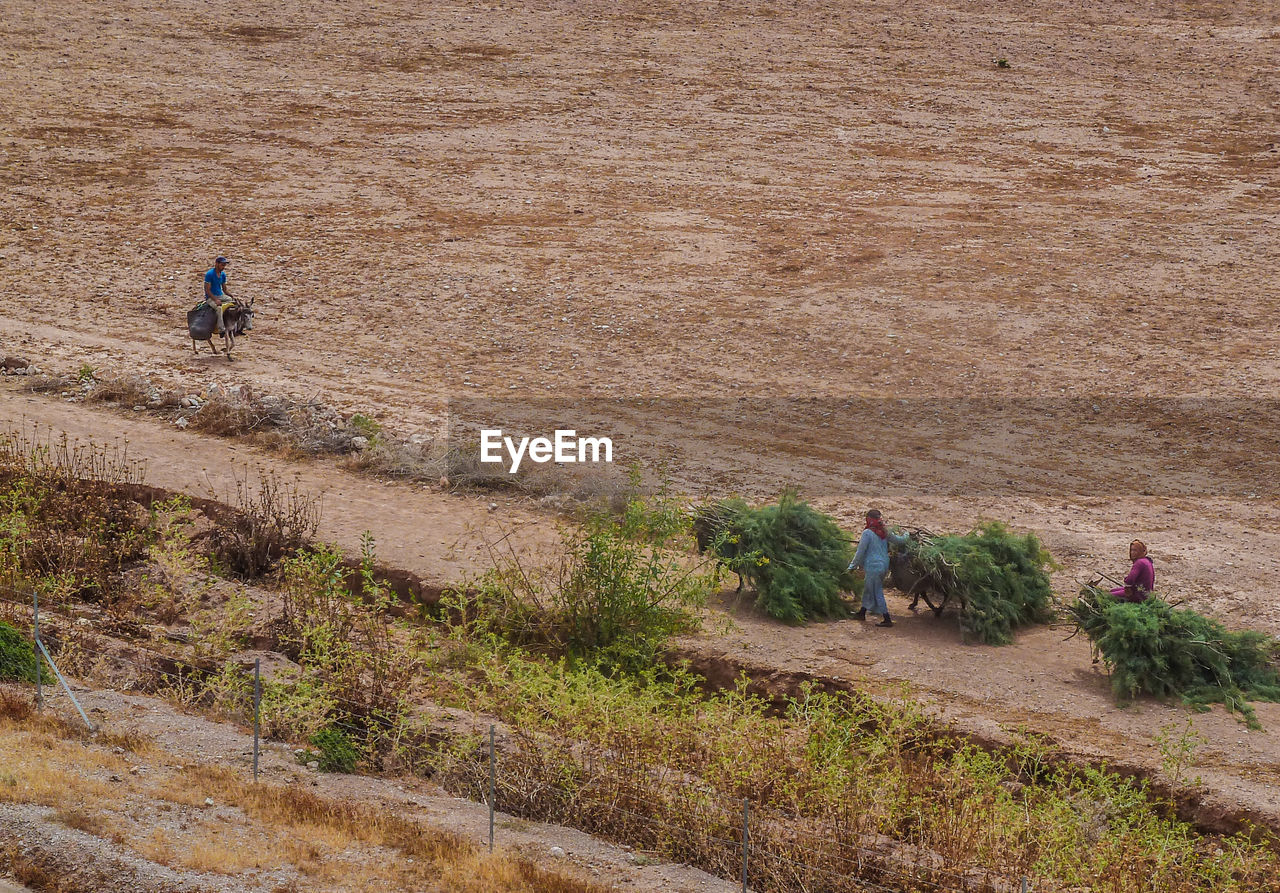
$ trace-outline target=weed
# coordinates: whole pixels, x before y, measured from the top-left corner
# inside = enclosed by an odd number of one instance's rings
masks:
[[[331,772],[350,773],[354,772],[359,758],[359,753],[345,732],[333,727],[326,727],[309,736],[309,743],[317,749],[320,771]]]
[[[1182,783],[1186,769],[1194,765],[1196,751],[1210,740],[1194,728],[1192,717],[1187,716],[1181,725],[1170,723],[1163,725],[1155,737],[1161,756],[1162,769],[1172,785],[1176,786]],[[1192,785],[1199,786],[1202,781],[1198,775],[1188,779]]]
[[[319,506],[316,500],[283,483],[272,473],[260,477],[256,488],[252,488],[246,480],[238,480],[236,496],[236,517],[233,522],[220,528],[215,550],[218,561],[231,572],[252,579],[263,575],[282,559],[296,552],[311,541],[319,525]]]
[[[0,623],[0,680],[20,680],[35,683],[38,677],[43,681],[52,681],[51,673],[44,669],[35,652],[34,647],[25,636],[6,623]]]
[[[85,363],[79,367],[76,378],[81,383],[92,381],[96,379],[95,369],[92,365]]]

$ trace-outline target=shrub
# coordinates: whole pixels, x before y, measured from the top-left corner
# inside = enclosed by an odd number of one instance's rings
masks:
[[[319,730],[309,738],[309,743],[318,750],[319,768],[323,771],[349,773],[353,772],[359,759],[359,752],[348,736],[342,731],[334,727],[330,726]]]
[[[1221,702],[1231,711],[1239,712],[1251,729],[1260,727],[1248,700],[1280,701],[1280,679],[1276,671],[1277,641],[1257,631],[1228,631],[1221,623],[1191,610],[1176,608],[1154,594],[1139,604],[1121,601],[1096,586],[1085,586],[1069,612],[1101,654],[1111,672],[1112,689],[1118,701],[1125,702],[1145,693],[1162,698],[1181,697],[1186,703],[1204,709],[1209,703]]]
[[[772,616],[788,622],[801,622],[814,617],[843,616],[848,610],[839,593],[852,589],[855,580],[847,568],[853,556],[849,539],[832,518],[813,509],[793,491],[785,491],[777,504],[753,509],[740,499],[723,500],[697,510],[693,522],[700,549],[712,552],[723,564],[757,589],[757,606]]]
[[[1010,643],[1014,629],[1030,623],[1047,622],[1052,619],[1052,591],[1047,571],[1057,566],[1034,534],[1015,535],[1002,523],[991,522],[964,535],[914,536],[904,549],[914,572],[928,577],[942,589],[941,594],[951,596],[962,604],[961,624],[963,631],[986,644],[997,645]]]
[[[316,500],[282,483],[273,475],[263,475],[255,491],[244,481],[238,482],[237,499],[237,517],[229,524],[221,525],[217,539],[217,559],[224,568],[248,578],[256,578],[266,573],[282,558],[294,554],[310,542],[319,525],[319,508]]]
[[[640,494],[638,479],[633,476],[631,489],[619,516],[604,509],[588,514],[580,526],[567,535],[557,564],[526,569],[514,553],[494,557],[495,568],[480,579],[476,599],[457,605],[468,631],[494,635],[519,644],[533,643],[609,671],[638,672],[659,662],[660,647],[671,635],[697,626],[691,610],[701,606],[716,583],[714,574],[687,559],[689,519],[665,489],[646,498]]]
[[[47,681],[49,677],[48,671],[43,669],[37,657],[33,646],[22,633],[7,623],[0,622],[0,680],[19,680],[33,683],[37,681],[37,673],[42,673],[41,679]]]

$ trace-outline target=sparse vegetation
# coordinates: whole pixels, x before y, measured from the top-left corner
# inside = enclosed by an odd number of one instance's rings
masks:
[[[499,796],[504,810],[523,817],[568,823],[725,874],[735,874],[740,856],[734,844],[744,798],[751,804],[755,884],[767,888],[853,890],[862,882],[949,886],[964,873],[973,886],[1026,874],[1051,884],[1120,890],[1259,889],[1280,878],[1277,856],[1270,846],[1238,838],[1205,838],[1164,815],[1166,808],[1141,783],[1067,761],[1034,737],[1007,748],[985,749],[934,726],[906,692],[887,699],[856,693],[758,697],[744,681],[726,690],[662,660],[662,642],[692,618],[709,573],[690,559],[688,521],[671,496],[631,493],[619,514],[596,513],[565,539],[562,562],[536,571],[511,558],[425,624],[393,619],[393,598],[374,573],[373,542],[353,573],[330,548],[308,547],[276,559],[269,580],[281,600],[271,645],[297,662],[263,685],[263,726],[269,734],[310,742],[329,768],[428,772],[450,790],[476,795],[488,780],[477,727],[433,725],[420,708],[429,702],[499,718],[509,743],[499,763]],[[252,701],[251,677],[241,663],[208,664],[237,643],[214,643],[214,630],[193,625],[187,652],[202,664],[177,663],[162,683],[184,703],[247,719]],[[155,586],[181,579],[191,566],[183,504],[174,500],[144,514],[151,557],[178,570],[156,572]],[[178,859],[182,849],[174,840],[137,841],[157,858]],[[76,632],[63,647],[95,654],[97,632]],[[44,796],[52,807],[73,807],[50,787]],[[1014,574],[1020,562],[1004,555],[1000,574]],[[1033,566],[1040,551],[1015,538]],[[864,845],[868,838],[887,842],[873,852]],[[68,589],[63,606],[85,592]]]

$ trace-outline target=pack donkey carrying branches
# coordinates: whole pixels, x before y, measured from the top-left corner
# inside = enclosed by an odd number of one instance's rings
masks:
[[[906,550],[894,550],[890,556],[890,584],[904,594],[914,597],[908,609],[915,612],[922,597],[935,616],[940,616],[954,592],[963,612],[966,600],[954,584],[954,569],[941,554],[935,555],[933,561],[924,561],[919,556],[920,546],[929,544],[934,535],[918,527],[909,534],[913,542]],[[930,595],[939,600],[936,606]]]
[[[237,299],[225,305],[223,314],[224,332],[220,333],[223,339],[224,353],[229,360],[237,336],[245,334],[252,330],[254,313],[253,300],[245,303]],[[189,333],[193,343],[193,352],[199,354],[197,343],[201,341],[208,341],[211,350],[215,355],[219,352],[213,343],[217,320],[216,309],[206,303],[201,303],[187,313],[187,320]]]

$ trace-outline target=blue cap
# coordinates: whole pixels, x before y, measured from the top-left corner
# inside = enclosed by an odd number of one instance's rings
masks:
[[[228,263],[227,258],[224,256],[220,255],[215,258],[215,263],[219,263],[224,264]]]

